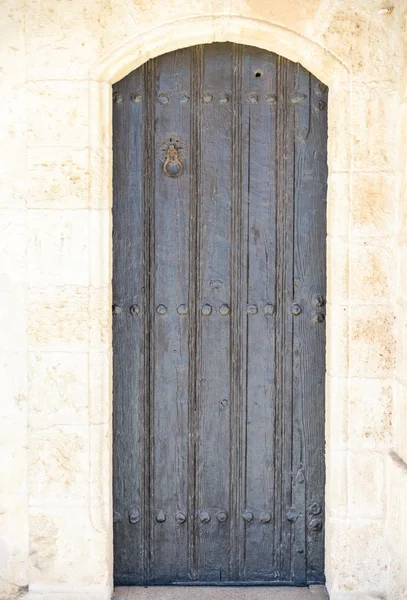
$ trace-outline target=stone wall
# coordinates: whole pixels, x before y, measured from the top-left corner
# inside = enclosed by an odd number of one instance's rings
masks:
[[[0,311],[2,396],[0,406],[0,599],[105,600],[110,597],[112,577],[111,426],[111,84],[154,55],[192,44],[226,40],[259,46],[301,63],[330,86],[329,123],[327,389],[327,485],[326,566],[328,585],[333,600],[384,598],[395,600],[407,599],[407,438],[406,217],[406,103],[405,28],[406,0],[394,7],[380,0],[236,0],[150,1],[138,0],[3,0],[0,4],[0,82],[2,102],[0,158]]]

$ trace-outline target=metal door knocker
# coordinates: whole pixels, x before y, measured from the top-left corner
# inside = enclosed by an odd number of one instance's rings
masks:
[[[176,134],[170,133],[163,137],[158,147],[160,159],[163,164],[163,171],[168,177],[175,178],[181,175],[183,171],[183,163],[186,154],[185,149],[185,140]]]

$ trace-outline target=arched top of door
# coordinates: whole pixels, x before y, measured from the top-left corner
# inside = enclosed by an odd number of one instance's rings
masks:
[[[199,44],[228,41],[258,47],[273,52],[293,61],[300,63],[322,81],[331,87],[341,85],[347,80],[349,73],[347,66],[331,51],[301,34],[271,22],[237,15],[217,15],[212,16],[192,16],[167,22],[154,27],[149,27],[143,32],[111,50],[91,66],[89,73],[91,80],[113,84],[151,58],[182,48]]]

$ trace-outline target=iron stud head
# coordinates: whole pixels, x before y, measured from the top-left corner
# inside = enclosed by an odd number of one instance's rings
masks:
[[[298,304],[293,304],[291,308],[291,313],[295,316],[297,316],[301,314],[302,310],[301,306]]]
[[[186,514],[181,511],[178,511],[175,516],[175,519],[177,523],[182,524],[186,521]]]
[[[229,305],[225,303],[220,306],[219,311],[222,316],[225,316],[229,314],[230,313],[230,309]]]
[[[223,510],[216,512],[216,516],[217,520],[221,523],[225,523],[228,517],[228,515],[227,511]]]
[[[138,510],[137,509],[132,511],[129,514],[129,522],[133,524],[135,524],[139,522],[140,520],[140,514]]]
[[[177,313],[180,315],[186,315],[188,312],[188,308],[185,304],[181,304],[177,309]]]
[[[158,96],[157,97],[159,103],[164,105],[169,103],[169,95],[165,92],[159,92]]]
[[[208,511],[202,510],[199,514],[200,521],[203,523],[207,523],[210,522],[211,518],[211,517]]]
[[[266,316],[270,316],[274,315],[275,311],[275,308],[273,304],[272,304],[269,303],[264,306],[264,313]]]
[[[321,307],[325,305],[325,301],[324,297],[320,294],[314,294],[311,301],[313,306],[316,307]]]
[[[114,511],[113,514],[113,523],[115,524],[123,520],[123,518],[121,514],[116,511]]]
[[[120,306],[116,305],[113,305],[112,307],[112,311],[113,315],[117,315],[121,314],[122,310]]]
[[[323,313],[319,312],[314,312],[311,318],[312,323],[315,324],[319,324],[324,322],[325,320],[325,316]]]
[[[207,304],[204,304],[202,307],[202,313],[204,316],[208,316],[212,313],[212,309],[211,305]]]
[[[261,512],[260,517],[259,516],[260,523],[265,524],[270,523],[271,519],[271,514],[268,512]]]
[[[309,510],[310,514],[314,515],[318,515],[321,514],[322,509],[320,503],[319,504],[316,500],[309,505]]]
[[[160,509],[159,511],[158,509],[156,516],[156,520],[158,523],[162,523],[165,522],[166,518],[166,516],[164,512]]]
[[[247,314],[252,315],[253,315],[257,314],[258,310],[257,306],[254,304],[249,304],[247,307]]]
[[[323,525],[322,520],[318,518],[315,518],[310,521],[309,526],[310,531],[316,532],[317,533],[321,532]]]
[[[286,516],[288,521],[292,523],[294,523],[297,521],[298,517],[298,516],[297,512],[293,509],[292,509],[288,511]]]
[[[141,103],[142,101],[142,94],[138,92],[133,92],[131,95],[131,100],[135,103]]]
[[[213,94],[211,92],[207,91],[203,93],[203,100],[205,103],[209,103],[211,102],[213,98]]]
[[[130,306],[130,311],[131,315],[135,316],[139,314],[140,313],[140,309],[139,305],[135,304],[134,304]]]
[[[249,523],[253,521],[254,516],[252,512],[250,511],[245,511],[242,516],[243,520],[247,523]]]
[[[158,314],[163,315],[165,315],[167,312],[167,307],[165,305],[161,304],[159,305],[158,305],[156,310]]]

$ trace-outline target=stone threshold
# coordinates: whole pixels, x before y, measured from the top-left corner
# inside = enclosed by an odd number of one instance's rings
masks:
[[[312,586],[299,588],[291,587],[191,587],[174,586],[168,587],[119,587],[114,590],[113,600],[328,600],[328,595],[325,586],[321,585],[314,585]]]

